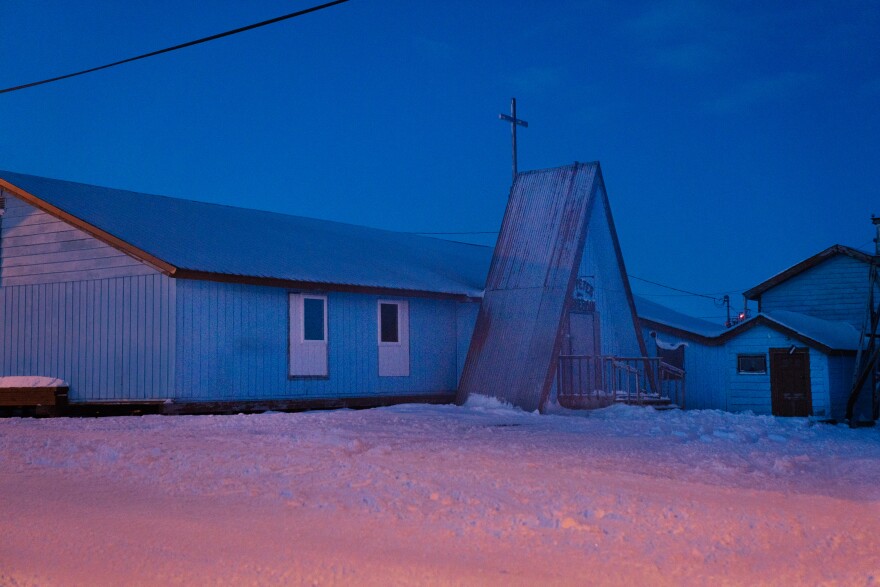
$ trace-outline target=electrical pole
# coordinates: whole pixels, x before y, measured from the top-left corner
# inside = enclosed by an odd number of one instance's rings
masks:
[[[514,182],[517,174],[517,126],[529,127],[526,121],[517,118],[516,109],[516,99],[511,97],[511,115],[499,114],[499,119],[510,122],[512,131],[512,175]]]
[[[869,273],[867,303],[865,318],[862,329],[855,364],[853,383],[846,409],[846,417],[852,427],[856,426],[854,408],[863,387],[870,379],[871,407],[871,418],[876,421],[880,415],[880,378],[877,373],[880,369],[880,314],[880,299],[875,300],[874,291],[880,288],[880,217],[871,217],[876,233],[874,254],[871,258]]]

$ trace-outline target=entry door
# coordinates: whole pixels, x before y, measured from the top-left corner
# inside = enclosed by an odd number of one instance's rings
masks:
[[[804,417],[812,414],[811,384],[809,360],[809,351],[805,348],[793,349],[770,349],[771,402],[773,415],[795,417]]]
[[[584,355],[595,356],[599,354],[598,325],[597,314],[593,312],[586,313],[576,312],[569,313],[569,354],[574,355]]]
[[[564,354],[576,356],[564,364],[559,391],[560,395],[576,395],[591,394],[598,390],[602,389],[602,382],[601,363],[596,357],[601,354],[601,346],[599,336],[599,315],[594,312],[570,312],[568,318],[566,342],[564,346]]]

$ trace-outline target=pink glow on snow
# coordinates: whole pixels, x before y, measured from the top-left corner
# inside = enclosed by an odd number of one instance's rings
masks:
[[[412,405],[373,410],[227,416],[0,420],[0,585],[237,584],[687,584],[868,585],[880,578],[880,431],[719,412],[665,412],[620,406],[587,414],[539,416],[509,409],[484,398],[465,407]]]

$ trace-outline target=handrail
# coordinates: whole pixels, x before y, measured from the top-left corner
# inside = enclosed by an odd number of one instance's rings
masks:
[[[557,372],[557,393],[560,398],[577,399],[611,397],[615,401],[634,401],[641,404],[645,398],[669,400],[684,408],[685,396],[685,370],[669,364],[656,357],[623,357],[608,355],[588,355],[560,354]]]

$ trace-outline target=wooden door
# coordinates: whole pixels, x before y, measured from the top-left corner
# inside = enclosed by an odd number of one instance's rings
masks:
[[[601,354],[598,333],[598,315],[594,312],[573,312],[569,314],[568,341],[568,354],[575,355],[582,355],[595,356]]]
[[[770,349],[770,369],[772,413],[777,416],[802,417],[812,415],[811,381],[810,376],[809,351],[806,347],[794,349]]]
[[[602,388],[601,361],[597,358],[601,353],[598,313],[594,312],[570,312],[565,329],[565,341],[563,347],[563,355],[570,355],[560,365],[558,385],[558,394],[561,398],[567,396],[582,396],[594,393]]]

